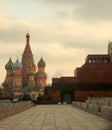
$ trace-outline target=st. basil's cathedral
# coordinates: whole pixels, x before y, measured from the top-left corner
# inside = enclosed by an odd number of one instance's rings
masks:
[[[23,53],[21,62],[17,59],[15,63],[14,64],[11,58],[10,58],[8,62],[5,66],[6,72],[6,77],[4,82],[3,83],[3,87],[6,88],[11,88],[13,92],[17,93],[18,92],[37,90],[40,94],[44,94],[44,88],[46,87],[47,83],[47,74],[45,72],[46,63],[45,62],[43,59],[43,57],[42,56],[40,60],[37,64],[37,66],[35,65],[33,56],[30,45],[30,36],[28,32],[26,35],[26,45]]]

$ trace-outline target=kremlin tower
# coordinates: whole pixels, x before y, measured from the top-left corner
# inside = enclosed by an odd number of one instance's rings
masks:
[[[37,91],[38,89],[38,93],[43,94],[44,94],[44,88],[46,87],[47,83],[47,73],[46,75],[45,70],[46,64],[42,57],[41,58],[36,67],[33,56],[30,45],[30,36],[28,32],[26,35],[26,45],[23,53],[21,62],[17,59],[15,63],[13,63],[11,57],[8,62],[5,66],[6,72],[6,77],[4,83],[3,81],[3,85],[6,89],[8,85],[8,87],[12,88],[13,93],[14,92],[29,91],[29,90],[32,91],[35,87]]]

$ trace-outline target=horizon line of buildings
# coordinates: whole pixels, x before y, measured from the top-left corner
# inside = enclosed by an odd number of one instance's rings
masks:
[[[97,96],[101,96],[99,97],[111,95],[112,97],[112,42],[109,42],[108,49],[108,53],[106,54],[92,54],[87,56],[85,62],[81,67],[77,67],[74,72],[74,76],[65,76],[58,78],[52,78],[52,85],[51,87],[47,87],[47,75],[45,71],[46,64],[42,57],[36,66],[34,62],[33,56],[30,45],[30,36],[28,32],[26,35],[26,45],[23,53],[21,62],[17,59],[15,63],[12,62],[11,57],[8,62],[5,66],[6,72],[6,76],[5,80],[2,85],[3,85],[4,89],[5,87],[9,92],[11,88],[14,93],[21,92],[28,92],[35,91],[34,95],[34,97],[36,93],[39,93],[46,96],[50,95],[52,100],[58,102],[60,101],[69,103],[75,100],[78,101],[84,101],[86,100],[88,96],[92,95]]]

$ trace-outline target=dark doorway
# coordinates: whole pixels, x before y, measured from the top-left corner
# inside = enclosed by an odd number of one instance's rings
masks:
[[[62,93],[62,102],[66,102],[68,104],[72,103],[72,99],[73,95],[72,93]]]

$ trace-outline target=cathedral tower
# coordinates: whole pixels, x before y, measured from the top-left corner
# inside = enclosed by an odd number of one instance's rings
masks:
[[[46,64],[42,57],[41,58],[37,65],[38,65],[38,71],[35,76],[36,85],[39,87],[39,90],[41,94],[44,94],[44,88],[46,87],[47,83],[47,73],[46,75],[45,71]]]
[[[33,56],[30,45],[30,36],[28,32],[26,35],[26,44],[22,57],[22,68],[23,66],[22,71],[22,82],[23,86],[28,86],[28,72],[31,70],[35,71],[35,66]]]
[[[15,63],[13,65],[13,91],[15,92],[19,92],[22,88],[22,65],[19,61],[18,58]]]
[[[5,66],[6,72],[5,84],[8,86],[12,86],[13,80],[13,63],[11,57],[8,62]]]

